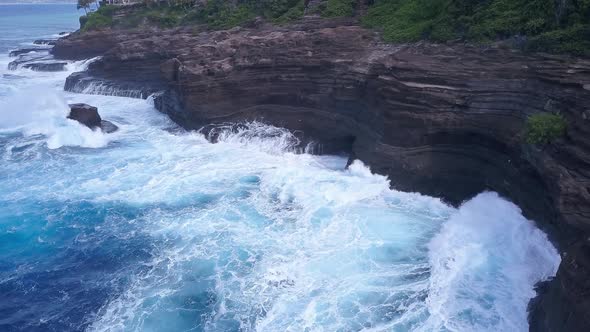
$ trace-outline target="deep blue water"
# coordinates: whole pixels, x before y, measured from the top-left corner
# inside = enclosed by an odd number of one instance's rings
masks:
[[[29,43],[36,39],[50,37],[61,32],[74,31],[78,26],[78,18],[80,14],[76,9],[76,4],[48,4],[44,5],[34,4],[4,5],[0,4],[0,53],[5,53],[10,50],[23,43]]]
[[[46,74],[22,69],[7,71],[8,50],[78,27],[75,5],[20,5],[0,7],[0,331],[483,331],[528,331],[526,304],[535,294],[533,284],[554,275],[560,258],[543,233],[521,215],[519,208],[492,193],[483,193],[456,210],[434,198],[389,190],[389,179],[374,174],[359,161],[344,170],[345,158],[292,153],[295,137],[285,130],[253,122],[239,132],[227,131],[216,145],[208,142],[200,133],[186,133],[154,109],[152,101],[62,92],[67,74],[84,68],[87,62],[70,63],[67,72]],[[84,102],[98,106],[102,116],[116,123],[122,130],[108,135],[91,131],[66,118],[68,102]]]

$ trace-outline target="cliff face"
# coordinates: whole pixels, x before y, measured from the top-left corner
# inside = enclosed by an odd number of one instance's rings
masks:
[[[284,28],[263,26],[247,29],[211,32],[183,29],[163,31],[132,31],[114,34],[107,31],[68,36],[57,43],[53,53],[60,58],[77,58],[104,55],[91,66],[88,73],[71,76],[66,87],[75,91],[83,79],[132,89],[137,88],[152,92],[158,91],[156,102],[158,108],[184,127],[191,129],[228,121],[260,120],[296,131],[305,143],[312,141],[321,143],[315,150],[320,153],[345,152],[365,162],[376,172],[389,175],[393,188],[439,196],[456,205],[483,190],[497,191],[519,205],[527,216],[538,221],[559,246],[563,260],[556,278],[540,287],[540,296],[531,303],[531,331],[586,331],[590,328],[590,260],[590,61],[549,55],[524,55],[511,50],[425,44],[386,46],[371,32],[346,21],[311,20]],[[568,123],[567,137],[545,147],[536,147],[523,143],[524,122],[529,115],[546,111],[562,113]]]

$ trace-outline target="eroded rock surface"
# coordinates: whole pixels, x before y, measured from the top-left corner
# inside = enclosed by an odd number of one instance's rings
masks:
[[[542,295],[531,304],[531,329],[539,331],[590,331],[590,249],[590,152],[590,60],[546,55],[525,55],[511,50],[457,45],[414,44],[410,45],[386,45],[372,32],[348,22],[311,20],[281,28],[264,25],[256,28],[211,32],[187,29],[161,31],[93,32],[86,35],[74,34],[58,42],[53,52],[58,57],[79,59],[101,55],[102,59],[92,64],[86,76],[116,84],[134,82],[151,91],[163,90],[156,98],[157,108],[185,127],[193,130],[209,124],[231,121],[260,120],[303,133],[302,142],[314,140],[322,144],[319,152],[347,152],[366,163],[376,172],[389,175],[393,188],[439,196],[456,205],[483,190],[495,190],[518,204],[527,216],[536,220],[558,244],[563,260],[556,279],[542,287]],[[568,121],[567,136],[544,148],[524,143],[523,130],[527,116],[542,112],[558,112]]]

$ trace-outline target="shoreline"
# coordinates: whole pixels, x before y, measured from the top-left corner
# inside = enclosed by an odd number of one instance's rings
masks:
[[[563,261],[556,278],[545,284],[530,304],[529,320],[532,331],[582,330],[589,326],[584,316],[588,298],[576,291],[587,287],[583,279],[590,266],[577,264],[586,261],[588,194],[582,183],[588,178],[582,172],[572,177],[570,164],[586,165],[587,146],[582,134],[588,132],[583,110],[590,104],[585,88],[590,80],[588,60],[561,56],[525,55],[501,49],[480,50],[467,47],[427,44],[389,46],[379,43],[374,35],[354,26],[308,26],[303,29],[275,28],[236,29],[218,32],[200,32],[196,37],[186,34],[176,37],[165,30],[142,35],[142,31],[133,31],[114,40],[101,33],[65,37],[57,46],[58,59],[68,52],[75,56],[93,53],[104,57],[85,72],[92,78],[112,82],[114,87],[136,85],[148,89],[165,91],[156,98],[157,108],[186,129],[195,129],[218,122],[263,119],[269,123],[304,133],[304,142],[314,140],[328,147],[326,151],[349,153],[351,159],[358,158],[380,174],[403,180],[395,189],[419,192],[444,199],[455,206],[484,190],[494,190],[519,205],[527,218],[536,220],[540,228],[546,231],[561,253]],[[544,111],[564,112],[571,126],[566,139],[541,149],[522,143],[522,132],[527,115]],[[183,50],[149,49],[153,39],[176,38],[191,43],[196,54],[185,54]],[[95,49],[84,49],[87,35],[93,37]],[[238,44],[237,54],[227,48]],[[265,39],[272,32],[278,36]],[[200,59],[206,64],[193,64]],[[127,82],[125,77],[137,80]],[[273,97],[264,99],[264,93]]]

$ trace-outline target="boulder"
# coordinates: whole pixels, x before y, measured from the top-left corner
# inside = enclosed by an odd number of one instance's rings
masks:
[[[89,128],[93,129],[99,128],[105,133],[112,133],[118,130],[118,127],[110,121],[104,120],[99,115],[97,107],[91,106],[87,104],[81,103],[76,104],[70,104],[70,113],[68,116],[69,119],[75,120]]]
[[[85,104],[70,104],[70,113],[68,116],[69,119],[75,120],[88,127],[94,129],[101,126],[102,120],[100,116],[96,107]]]

